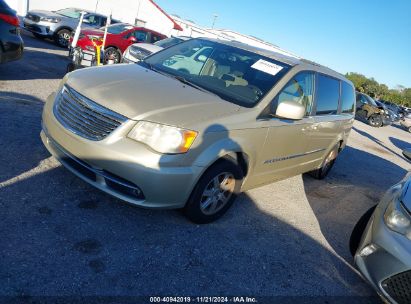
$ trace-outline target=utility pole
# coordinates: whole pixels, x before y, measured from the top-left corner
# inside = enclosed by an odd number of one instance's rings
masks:
[[[216,20],[218,17],[218,15],[216,14],[213,15],[212,29],[214,29],[215,24]]]

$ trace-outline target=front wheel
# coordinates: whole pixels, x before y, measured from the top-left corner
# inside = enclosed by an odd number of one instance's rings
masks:
[[[325,178],[327,176],[334,164],[339,152],[339,144],[338,144],[330,151],[324,160],[320,168],[309,172],[309,174],[315,178],[320,180]]]
[[[186,217],[194,223],[203,224],[213,222],[222,216],[231,206],[240,190],[243,177],[243,173],[234,159],[230,158],[224,158],[209,168],[200,179],[194,189],[183,211]]]
[[[54,37],[54,40],[57,45],[61,47],[66,48],[68,47],[71,33],[71,31],[67,29],[61,29],[63,30],[59,30]]]
[[[350,252],[352,256],[355,256],[356,251],[357,251],[360,244],[361,239],[365,229],[376,207],[376,205],[372,207],[364,214],[361,217],[354,227],[350,237],[349,244]]]
[[[377,114],[372,114],[369,118],[368,120],[370,125],[373,127],[381,127],[383,124],[383,120],[381,115]]]

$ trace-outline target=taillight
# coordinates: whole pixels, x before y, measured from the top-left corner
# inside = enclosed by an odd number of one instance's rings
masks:
[[[19,20],[17,16],[4,14],[0,13],[0,20],[2,20],[7,23],[17,27],[19,26]]]

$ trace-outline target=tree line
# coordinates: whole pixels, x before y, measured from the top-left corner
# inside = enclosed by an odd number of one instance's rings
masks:
[[[383,99],[381,100],[392,102],[396,104],[408,107],[411,107],[411,88],[406,88],[400,85],[395,89],[389,89],[387,85],[378,83],[374,78],[368,78],[363,75],[358,73],[350,72],[344,76],[351,81],[352,81],[357,91],[364,93],[376,99]]]

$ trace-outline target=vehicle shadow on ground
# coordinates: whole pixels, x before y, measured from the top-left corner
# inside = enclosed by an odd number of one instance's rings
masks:
[[[384,192],[390,187],[401,180],[408,172],[394,163],[373,154],[366,152],[347,146],[338,158],[333,169],[324,180],[316,180],[307,175],[303,175],[304,185],[308,200],[317,218],[324,236],[335,251],[349,263],[352,263],[352,258],[348,248],[349,240],[353,227],[360,217],[371,207],[378,203]]]
[[[33,36],[33,34],[28,31],[24,29],[21,29],[21,35],[25,45],[25,47],[29,47],[36,48],[52,50],[59,51],[66,51],[68,50],[58,46],[57,46],[53,40],[48,38],[44,39],[40,39]]]
[[[392,124],[392,126],[405,132],[411,134],[406,128],[401,126],[402,125],[396,124]]]
[[[407,159],[400,154],[390,148],[385,145],[382,141],[366,132],[362,131],[355,127],[352,127],[352,131],[353,130],[363,136],[366,137],[374,142],[387,151],[407,161]],[[384,151],[383,153],[385,153]]]
[[[401,150],[410,149],[411,147],[411,142],[406,142],[404,141],[393,137],[389,137],[390,140],[392,144],[396,146],[397,148]]]
[[[41,128],[41,112],[44,102],[37,98],[30,95],[22,94],[11,92],[0,92],[0,128],[2,132],[0,139],[1,158],[0,183],[20,175],[21,173],[29,171],[37,166],[43,160],[49,156],[42,146],[39,136]]]
[[[43,168],[6,184],[0,184],[0,206],[2,210],[0,233],[0,294],[26,298],[31,295],[105,295],[116,296],[145,295],[222,295],[285,296],[279,299],[283,303],[307,303],[307,299],[301,296],[313,296],[315,301],[338,303],[374,303],[376,299],[374,294],[346,262],[315,239],[289,222],[264,209],[248,193],[240,195],[234,207],[220,220],[208,225],[197,225],[190,223],[177,211],[157,211],[140,209],[121,202],[93,188],[50,160],[48,164],[43,162]],[[34,167],[49,156],[39,139],[41,102],[23,94],[14,98],[14,104],[3,100],[0,104],[1,126],[6,137],[0,137],[1,142],[0,157],[5,178],[10,179]]]
[[[67,55],[67,52],[57,52],[45,50],[46,43],[43,41],[38,41],[34,38],[23,36],[25,44],[25,48],[23,53],[23,57],[19,60],[0,65],[0,80],[22,80],[45,79],[60,79],[66,74],[67,64],[71,61]],[[59,48],[55,47],[59,50],[64,50]]]

